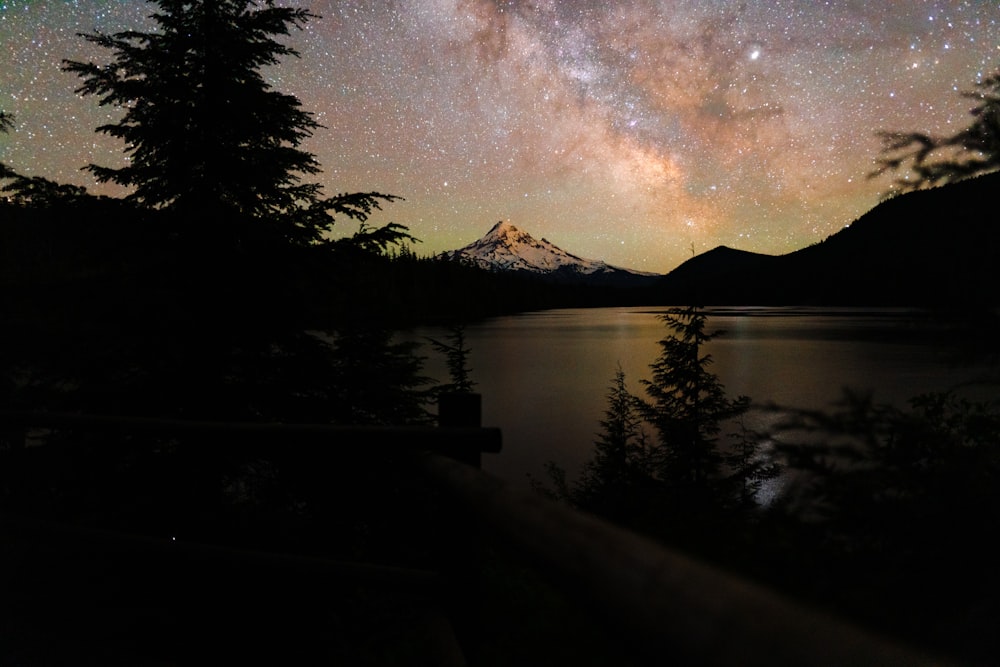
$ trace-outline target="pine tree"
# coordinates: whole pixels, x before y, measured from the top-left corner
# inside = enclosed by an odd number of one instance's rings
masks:
[[[39,176],[30,177],[22,175],[0,161],[0,181],[9,181],[0,187],[6,201],[18,205],[30,205],[37,208],[41,208],[58,204],[69,204],[81,201],[88,196],[86,189],[80,186],[61,184]],[[13,128],[15,119],[13,115],[0,110],[0,134],[6,134]]]
[[[14,116],[1,110],[0,111],[0,134],[6,134],[13,128]],[[15,172],[2,162],[0,162],[0,180],[8,179],[14,176]]]
[[[718,377],[707,369],[713,357],[702,353],[702,347],[720,333],[706,331],[706,315],[700,307],[691,306],[669,311],[660,317],[671,333],[659,342],[661,353],[651,365],[652,380],[643,380],[649,400],[642,402],[643,417],[657,430],[659,442],[654,453],[658,477],[672,490],[683,493],[695,490],[706,491],[712,482],[719,477],[722,457],[716,440],[724,422],[741,414],[749,408],[749,398],[729,399]]]
[[[449,330],[446,341],[441,341],[431,338],[427,339],[435,350],[445,355],[446,365],[448,369],[450,382],[437,388],[441,392],[470,393],[476,384],[471,378],[471,369],[468,365],[468,358],[470,351],[466,345],[465,328],[458,324]]]
[[[975,120],[967,127],[950,136],[938,137],[919,132],[884,131],[879,133],[883,143],[882,155],[877,161],[878,167],[869,177],[875,177],[889,171],[905,171],[893,184],[898,191],[908,191],[941,184],[1000,169],[1000,69],[997,72],[978,83],[975,90],[962,93],[963,97],[975,100],[976,104],[969,112]]]
[[[323,198],[320,185],[303,180],[321,171],[315,156],[299,147],[320,125],[295,96],[276,92],[262,75],[262,68],[278,64],[282,58],[299,56],[295,49],[276,40],[318,16],[305,9],[275,6],[273,0],[149,0],[158,9],[151,16],[159,31],[80,34],[84,39],[114,53],[110,64],[64,60],[64,69],[83,78],[77,93],[98,96],[100,103],[124,109],[121,120],[101,126],[96,130],[124,141],[127,165],[115,168],[92,164],[86,167],[100,182],[111,182],[133,189],[128,198],[148,208],[168,208],[207,222],[223,222],[234,216],[278,222],[283,236],[297,243],[316,242],[333,221],[328,212],[363,220],[382,201],[396,198],[374,192]]]
[[[431,398],[431,392],[424,388],[432,380],[422,375],[424,359],[416,354],[417,343],[393,341],[394,331],[374,327],[349,325],[332,332],[332,343],[324,374],[330,378],[330,409],[332,422],[350,424],[374,424],[393,425],[430,423],[432,418],[425,405]]]
[[[619,365],[607,394],[607,406],[600,424],[601,430],[595,443],[594,457],[585,465],[582,476],[574,486],[571,495],[572,501],[579,507],[602,514],[616,520],[624,520],[636,510],[633,500],[638,497],[636,492],[647,485],[652,475],[650,456],[651,451],[642,424],[639,399],[628,390],[625,373]]]
[[[724,460],[730,472],[728,479],[732,488],[731,496],[736,507],[742,509],[752,509],[758,507],[759,503],[758,497],[766,482],[775,478],[781,473],[782,467],[762,450],[762,439],[760,435],[750,430],[740,415],[739,430],[729,434],[734,444],[724,456]]]

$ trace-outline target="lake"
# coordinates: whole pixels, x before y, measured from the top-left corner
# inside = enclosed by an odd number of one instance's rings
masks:
[[[528,475],[544,478],[544,462],[553,460],[568,471],[571,480],[590,457],[606,404],[606,394],[620,363],[631,393],[645,396],[640,379],[650,377],[648,366],[660,354],[658,342],[669,332],[656,315],[666,308],[625,307],[542,311],[488,319],[465,327],[472,377],[483,400],[483,425],[500,427],[503,432],[503,453],[484,456],[483,468],[515,484],[526,484]],[[710,308],[707,331],[725,331],[704,348],[715,360],[710,369],[717,374],[730,396],[747,395],[757,404],[772,402],[789,407],[826,408],[836,402],[847,388],[873,392],[876,401],[901,405],[919,393],[953,388],[981,377],[985,370],[955,365],[950,352],[939,345],[947,326],[916,309]],[[443,358],[425,345],[426,372],[437,380],[448,381]],[[446,329],[427,327],[408,332],[406,339],[445,338]],[[750,419],[768,419],[759,413]]]

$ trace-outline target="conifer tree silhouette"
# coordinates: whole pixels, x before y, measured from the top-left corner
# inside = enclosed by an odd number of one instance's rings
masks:
[[[374,192],[345,194],[324,198],[320,184],[307,181],[321,170],[315,156],[300,147],[321,126],[295,96],[278,92],[263,78],[262,69],[299,55],[295,49],[278,41],[318,16],[305,9],[276,6],[272,0],[148,0],[157,8],[151,17],[159,30],[153,32],[125,31],[112,34],[97,32],[80,34],[85,40],[111,51],[114,59],[105,64],[65,60],[62,68],[83,78],[78,94],[98,97],[100,103],[125,110],[120,120],[97,127],[97,131],[123,140],[128,164],[116,168],[92,164],[85,167],[100,182],[111,182],[133,189],[128,198],[144,207],[172,209],[211,223],[234,216],[273,222],[287,240],[297,243],[316,243],[333,223],[331,213],[364,221],[372,209],[397,197]]]
[[[0,162],[0,181],[10,181],[0,186],[0,193],[4,193],[5,201],[18,205],[30,204],[36,208],[50,206],[55,204],[76,202],[88,196],[85,187],[66,184],[61,184],[39,176],[30,177],[22,175],[4,163]],[[0,133],[7,134],[13,128],[15,117],[9,113],[0,110]]]
[[[439,387],[440,392],[470,393],[477,383],[471,379],[471,369],[468,363],[468,358],[471,351],[466,344],[465,328],[461,325],[457,325],[450,328],[445,341],[429,338],[428,339],[433,349],[445,356],[450,382]]]
[[[896,190],[904,192],[942,184],[1000,169],[1000,70],[978,83],[975,90],[963,92],[962,96],[976,101],[970,112],[974,119],[969,126],[949,136],[935,136],[920,132],[883,131],[879,133],[883,143],[882,155],[877,159],[877,167],[868,177],[876,177],[886,172],[899,171],[904,173],[892,183]]]
[[[703,346],[722,333],[706,331],[707,315],[700,306],[670,309],[660,317],[669,331],[659,342],[661,353],[650,365],[651,379],[640,379],[647,397],[634,396],[627,388],[624,371],[619,367],[606,395],[607,403],[592,458],[586,463],[579,479],[573,485],[566,482],[566,471],[553,462],[546,463],[546,472],[553,489],[533,480],[533,486],[544,495],[563,500],[645,532],[660,534],[665,514],[671,514],[673,528],[691,521],[692,512],[705,516],[722,511],[756,509],[764,483],[780,474],[781,467],[764,448],[761,435],[746,427],[743,417],[752,407],[748,396],[729,397],[718,377],[709,370],[712,355],[704,353]],[[737,430],[726,434],[735,443],[727,446],[719,442],[721,433],[735,426]],[[646,426],[655,431],[655,437],[647,436]]]
[[[619,365],[606,394],[607,406],[600,422],[601,429],[594,444],[594,456],[585,465],[580,478],[574,486],[570,495],[573,502],[579,507],[602,514],[616,520],[622,520],[636,510],[637,490],[646,484],[653,474],[651,454],[654,450],[642,427],[641,401],[628,390],[625,373]]]
[[[711,355],[703,353],[703,346],[719,333],[706,331],[706,315],[700,307],[691,306],[669,311],[660,317],[671,332],[659,342],[661,354],[651,365],[652,379],[642,381],[649,399],[642,402],[643,417],[657,430],[659,443],[654,453],[658,477],[675,491],[707,490],[713,479],[717,478],[723,459],[716,440],[724,422],[745,412],[750,404],[748,397],[728,398],[720,381],[708,368],[712,361]]]
[[[14,118],[12,114],[0,110],[0,133],[7,134],[13,127]],[[2,162],[0,162],[0,180],[8,179],[14,176],[15,172]]]

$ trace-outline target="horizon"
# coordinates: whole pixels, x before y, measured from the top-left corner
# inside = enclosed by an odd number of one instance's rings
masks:
[[[971,101],[960,95],[1000,65],[1000,8],[989,2],[896,3],[876,7],[748,6],[735,0],[707,7],[695,2],[556,3],[405,0],[393,3],[282,2],[310,9],[321,17],[284,41],[302,53],[267,71],[276,89],[296,95],[325,127],[302,146],[317,156],[326,193],[375,190],[405,197],[376,216],[375,221],[403,223],[422,243],[414,249],[428,255],[463,247],[504,218],[569,252],[632,270],[667,273],[691,257],[722,245],[750,252],[781,255],[823,240],[877,205],[890,179],[867,180],[881,146],[875,133],[881,129],[948,134],[969,124]],[[89,162],[120,165],[123,146],[93,131],[116,115],[73,93],[80,81],[57,67],[64,57],[107,62],[111,55],[83,42],[76,31],[147,29],[151,4],[82,0],[72,5],[12,0],[0,8],[0,35],[15,63],[0,74],[0,108],[17,116],[13,132],[0,138],[0,159],[22,173],[87,186],[94,193],[115,194],[110,187],[95,187],[79,169]]]
[[[508,219],[504,219],[492,224],[487,231],[476,238],[457,247],[439,251],[429,255],[425,255],[414,249],[415,255],[433,257],[444,254],[448,254],[464,250],[475,245],[487,237],[500,225],[507,225],[514,230],[526,234],[536,241],[546,242],[554,246],[558,249],[570,255],[576,256],[587,262],[603,262],[612,267],[632,271],[640,271],[631,267],[615,265],[607,262],[601,257],[585,257],[544,237],[537,236],[523,226],[515,223]],[[681,263],[659,275],[665,275],[692,259],[721,248],[751,253],[755,252],[723,244],[719,244],[703,250],[682,260]],[[779,256],[786,253],[754,253],[772,256]],[[795,252],[807,246],[800,248],[794,248],[788,252]],[[859,216],[865,215],[870,209]],[[878,205],[877,202],[872,208]]]

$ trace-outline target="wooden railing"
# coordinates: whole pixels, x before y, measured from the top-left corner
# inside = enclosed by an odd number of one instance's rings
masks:
[[[595,617],[621,637],[622,649],[641,661],[673,664],[771,666],[828,665],[931,665],[943,662],[791,601],[767,589],[704,564],[609,523],[509,485],[477,468],[479,452],[500,452],[500,430],[468,425],[477,419],[475,406],[448,415],[450,408],[442,410],[442,421],[462,424],[450,427],[346,427],[311,424],[232,424],[41,413],[0,413],[0,422],[7,434],[30,427],[227,436],[217,446],[228,448],[279,442],[283,455],[310,457],[344,447],[390,448],[408,452],[415,470],[475,518],[484,535],[513,547],[568,596],[587,606]],[[335,564],[320,558],[273,554],[204,545],[170,543],[169,538],[150,538],[109,533],[101,539],[217,559],[237,561],[263,568],[292,567],[316,577],[344,577],[420,587],[441,586],[441,575],[421,570],[360,564]],[[0,530],[30,539],[34,533],[83,530],[0,515]],[[442,660],[462,665],[461,652],[445,649]]]

